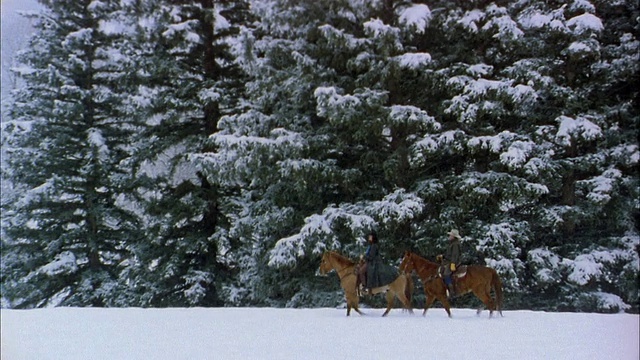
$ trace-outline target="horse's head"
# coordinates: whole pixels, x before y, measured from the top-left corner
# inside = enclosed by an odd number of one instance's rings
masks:
[[[414,269],[414,265],[412,257],[413,254],[409,251],[405,251],[403,258],[400,265],[399,270],[401,273],[410,274]]]
[[[325,252],[322,257],[319,269],[319,271],[321,275],[325,275],[330,271],[333,269],[333,265],[331,264],[330,257],[331,256],[330,252]]]

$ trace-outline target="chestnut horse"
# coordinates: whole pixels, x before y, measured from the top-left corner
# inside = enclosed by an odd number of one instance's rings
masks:
[[[484,303],[490,312],[490,318],[493,314],[493,310],[497,310],[502,316],[502,304],[503,300],[502,283],[497,273],[494,269],[485,266],[473,265],[468,265],[466,275],[454,279],[458,295],[462,295],[471,292]],[[442,303],[449,317],[451,317],[450,304],[447,298],[446,293],[447,288],[443,279],[438,276],[438,264],[427,260],[414,253],[406,251],[400,266],[400,271],[410,275],[414,269],[423,283],[426,299],[423,315],[425,315],[428,309],[436,299]],[[495,302],[491,295],[492,288],[496,296]],[[480,315],[482,307],[476,312]]]
[[[339,278],[341,286],[345,293],[347,304],[347,316],[349,316],[352,308],[361,315],[364,314],[358,309],[359,299],[356,287],[356,280],[355,263],[347,258],[334,251],[328,251],[323,254],[319,270],[320,274],[324,275],[332,270],[336,270]],[[390,284],[380,287],[371,290],[375,294],[386,291],[387,307],[382,316],[386,316],[393,305],[394,296],[398,298],[409,312],[413,313],[410,301],[408,299],[409,285],[409,275],[400,275]]]

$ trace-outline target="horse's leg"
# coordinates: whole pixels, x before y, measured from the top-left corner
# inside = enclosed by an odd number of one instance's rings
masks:
[[[489,281],[483,288],[485,298],[487,299],[487,306],[490,312],[490,319],[493,315],[493,313],[496,309],[496,303],[491,295],[491,284]]]
[[[388,290],[385,295],[386,297],[387,303],[387,307],[385,312],[384,312],[382,316],[387,316],[390,311],[391,307],[392,309],[394,298],[394,294],[392,291]]]
[[[359,314],[362,315],[364,314],[359,310],[359,298],[357,294],[358,293],[356,293],[352,295],[352,298],[350,302],[349,300],[349,306]]]
[[[360,315],[364,315],[364,313],[360,311],[357,303],[353,305],[353,309]]]
[[[423,316],[426,316],[426,313],[435,300],[435,296],[431,295],[432,294],[427,294],[427,292],[425,290],[426,299],[423,314]]]
[[[400,300],[403,305],[403,308],[409,311],[409,313],[413,314],[413,310],[411,304],[409,290],[409,281],[407,277],[403,276],[398,284],[403,286],[398,289],[393,290],[396,296]]]
[[[445,292],[445,294],[441,295],[440,296],[438,299],[443,305],[447,313],[449,318],[453,317],[452,316],[450,309],[450,307],[451,307]]]
[[[450,304],[446,295],[446,286],[443,281],[441,281],[435,293],[436,298],[442,303],[447,313],[449,318],[453,317],[452,316],[450,309]]]
[[[488,308],[490,312],[490,317],[492,317],[493,311],[493,301],[490,295],[485,291],[474,291],[474,294],[482,301],[486,308]],[[479,308],[477,314],[479,317],[482,310]]]
[[[495,303],[492,297],[491,298],[490,292],[487,292],[486,296],[487,296],[489,304],[490,318],[493,316],[493,312],[494,312],[496,308]]]

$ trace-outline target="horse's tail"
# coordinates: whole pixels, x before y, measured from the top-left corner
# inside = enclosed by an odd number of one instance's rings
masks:
[[[502,316],[503,298],[503,294],[502,283],[500,278],[498,274],[494,269],[493,271],[492,279],[491,283],[492,287],[493,288],[496,295],[496,309]]]
[[[405,274],[406,282],[405,291],[405,295],[410,305],[412,302],[412,298],[414,290],[414,285],[413,280],[410,274]]]

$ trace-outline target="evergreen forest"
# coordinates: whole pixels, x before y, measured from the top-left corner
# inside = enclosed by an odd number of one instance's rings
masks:
[[[365,235],[376,230],[386,263],[397,266],[405,251],[413,251],[432,261],[445,250],[450,229],[460,230],[464,264],[483,264],[499,271],[505,291],[505,309],[638,313],[640,297],[640,195],[638,129],[640,122],[640,6],[636,0],[414,0],[40,0],[42,10],[26,13],[36,30],[11,67],[19,80],[2,107],[2,165],[1,304],[3,308],[36,308],[52,306],[133,307],[217,307],[221,306],[332,307],[345,303],[336,275],[316,276],[322,253],[333,249],[356,260],[366,249]]]

